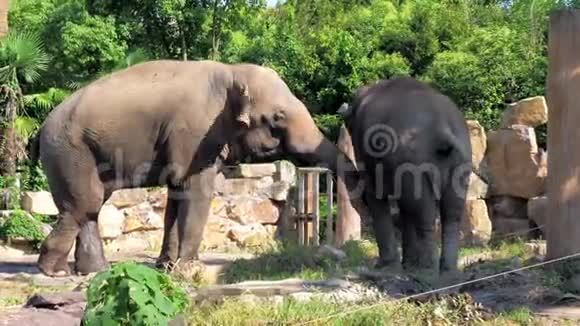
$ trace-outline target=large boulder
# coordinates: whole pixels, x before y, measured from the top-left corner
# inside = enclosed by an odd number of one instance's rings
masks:
[[[130,207],[123,210],[125,216],[123,229],[123,233],[126,233],[140,231],[146,231],[162,229],[164,225],[164,221],[160,214],[156,213],[152,205],[147,200],[135,206]]]
[[[501,126],[503,128],[509,127],[513,125],[524,125],[530,127],[536,127],[548,122],[548,109],[544,96],[537,96],[535,97],[530,97],[509,105],[504,111],[502,115]]]
[[[469,200],[466,202],[465,217],[462,222],[460,236],[463,244],[475,246],[483,246],[487,244],[491,238],[492,232],[492,223],[488,215],[487,207],[485,201],[480,199],[476,200]]]
[[[273,234],[264,225],[257,223],[247,225],[236,225],[228,231],[228,238],[235,242],[238,246],[243,247],[254,247],[262,245],[267,243],[273,239]]]
[[[236,225],[236,223],[226,218],[214,215],[209,217],[208,222],[205,226],[201,246],[201,248],[205,250],[220,249],[229,246],[230,241],[227,236],[229,230]]]
[[[47,191],[41,191],[35,192],[27,191],[22,193],[21,198],[21,205],[23,209],[31,213],[46,215],[58,215],[59,211],[55,205],[51,193]]]
[[[546,225],[547,221],[547,211],[548,201],[546,196],[539,196],[530,199],[527,204],[527,212],[529,219],[533,221],[538,226]]]
[[[262,163],[260,164],[239,164],[229,169],[224,169],[226,172],[226,177],[231,178],[257,178],[268,177],[273,176],[276,172],[276,165],[273,163]]]
[[[291,162],[284,160],[274,162],[276,168],[276,172],[274,175],[274,180],[279,182],[283,182],[292,186],[296,184],[296,168]]]
[[[470,200],[484,199],[488,198],[488,185],[481,177],[476,174],[472,172],[470,176],[469,185],[467,195],[467,199]]]
[[[114,239],[123,234],[125,215],[117,208],[113,205],[109,204],[104,204],[99,213],[98,220],[99,232],[102,239]]]
[[[237,178],[225,179],[224,183],[220,190],[219,195],[250,195],[263,194],[267,193],[269,189],[272,185],[274,181],[272,177],[265,177],[260,179],[246,178]]]
[[[122,189],[114,191],[111,196],[106,202],[113,205],[118,208],[123,208],[137,205],[143,202],[148,200],[148,193],[147,189],[143,188],[131,188],[127,189]]]
[[[472,161],[475,173],[481,174],[480,164],[484,158],[487,146],[487,139],[484,127],[476,120],[467,120],[467,125],[469,130],[471,146],[472,150]]]
[[[514,197],[508,196],[496,196],[489,198],[488,203],[490,215],[493,220],[502,219],[515,219],[526,220],[528,219],[527,212],[527,200],[523,198]]]
[[[238,223],[246,225],[255,223],[268,224],[277,224],[280,214],[280,210],[269,198],[262,197],[236,196],[228,199],[227,210],[227,214],[228,218]]]
[[[533,128],[518,125],[514,125],[509,128],[502,129],[488,133],[488,142],[486,156],[487,169],[489,173],[490,181],[490,191],[492,195],[506,195],[524,198],[531,198],[539,195],[545,192],[547,172],[547,155],[543,150],[539,150],[537,145],[535,133]]]

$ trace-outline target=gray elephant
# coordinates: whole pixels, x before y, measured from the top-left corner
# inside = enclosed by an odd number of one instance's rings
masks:
[[[465,118],[451,99],[424,83],[409,77],[398,77],[362,87],[356,93],[349,104],[344,103],[338,111],[345,117],[345,123],[351,135],[358,168],[365,176],[364,200],[370,210],[380,254],[379,266],[398,264],[400,258],[396,243],[394,226],[399,226],[402,232],[403,267],[413,269],[430,269],[436,266],[436,244],[435,233],[437,215],[441,217],[442,233],[442,251],[439,263],[440,272],[457,272],[459,229],[464,211],[469,175],[471,171],[471,146]],[[397,203],[400,214],[391,214],[389,200]]]
[[[102,270],[107,266],[97,225],[97,219],[102,205],[117,189],[167,185],[168,193],[162,249],[156,264],[165,265],[196,260],[209,212],[215,177],[223,162],[231,153],[233,143],[237,150],[258,160],[274,159],[284,155],[304,164],[322,164],[335,171],[338,158],[345,156],[318,129],[304,104],[294,96],[283,80],[272,69],[250,64],[229,65],[211,61],[182,61],[160,60],[139,64],[104,77],[75,92],[50,113],[30,147],[32,158],[40,158],[59,214],[58,223],[43,243],[37,265],[45,275],[62,276],[70,274],[66,258],[76,238],[75,267],[76,273],[85,274]],[[356,172],[352,172],[353,179],[356,183]]]

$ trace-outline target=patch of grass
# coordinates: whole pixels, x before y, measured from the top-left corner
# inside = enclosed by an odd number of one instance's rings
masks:
[[[519,308],[500,314],[500,318],[515,322],[519,325],[531,325],[534,319],[533,312],[529,308],[525,307],[519,307]]]
[[[291,298],[286,298],[280,303],[260,301],[250,302],[244,300],[230,299],[219,305],[209,305],[191,308],[188,315],[188,321],[190,325],[276,325],[287,324],[291,325],[309,322],[309,325],[511,325],[515,323],[531,321],[533,316],[523,309],[504,315],[494,316],[487,313],[480,306],[473,303],[469,296],[457,295],[440,300],[423,303],[403,302],[372,302],[356,305],[348,303],[332,303],[314,299],[307,302],[300,302]]]
[[[223,281],[230,283],[248,280],[278,280],[288,278],[300,278],[312,280],[324,279],[343,271],[359,266],[370,264],[372,258],[378,255],[378,249],[374,243],[366,241],[350,241],[342,247],[347,256],[344,260],[336,260],[329,256],[319,255],[315,247],[305,247],[287,243],[280,243],[254,259],[239,259],[229,267],[224,276]]]

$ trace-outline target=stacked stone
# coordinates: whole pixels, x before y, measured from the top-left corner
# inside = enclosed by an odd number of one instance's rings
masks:
[[[215,196],[211,204],[210,214],[203,237],[202,250],[216,250],[256,246],[273,238],[286,208],[291,189],[295,184],[295,167],[289,161],[278,161],[273,163],[259,164],[243,164],[227,168],[216,177]],[[160,249],[163,233],[164,217],[167,199],[167,190],[164,186],[157,188],[145,188],[123,189],[114,192],[101,209],[98,220],[100,236],[105,241],[106,249],[114,251],[124,251],[154,249]],[[21,205],[27,212],[49,215],[57,215],[58,211],[49,191],[23,192]]]

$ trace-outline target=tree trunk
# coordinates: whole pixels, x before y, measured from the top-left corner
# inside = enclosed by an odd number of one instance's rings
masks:
[[[4,111],[0,119],[0,176],[12,176],[16,175],[17,163],[17,158],[19,146],[18,140],[15,128],[15,123],[17,116],[17,100],[12,90],[8,88]]]
[[[335,239],[335,246],[342,246],[346,241],[353,240],[359,240],[361,237],[361,218],[355,209],[351,204],[347,188],[342,178],[338,177],[337,180],[337,221]],[[354,161],[354,151],[350,135],[344,124],[341,127],[338,142],[338,148],[344,152],[348,158]]]
[[[580,154],[578,150],[580,138],[580,97],[578,93],[580,86],[580,17],[580,10],[561,10],[552,13],[550,17],[548,49],[549,63],[547,81],[547,99],[549,111],[548,130],[548,175],[547,186],[548,204],[551,220],[547,225],[547,257],[554,258],[580,252]]]
[[[9,30],[8,19],[8,17],[10,2],[9,0],[0,0],[0,38],[1,38],[7,35]]]

